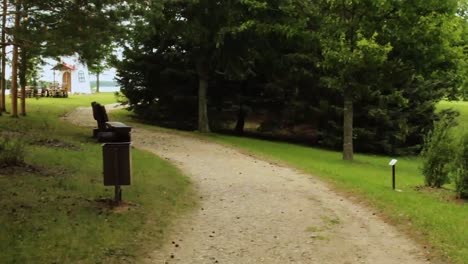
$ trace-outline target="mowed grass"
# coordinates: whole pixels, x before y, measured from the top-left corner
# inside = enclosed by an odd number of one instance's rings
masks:
[[[443,109],[452,109],[457,111],[461,114],[460,115],[457,119],[458,123],[458,126],[454,128],[455,132],[455,136],[459,136],[464,132],[468,132],[468,101],[464,102],[465,101],[443,101],[438,104],[438,109],[442,110]]]
[[[58,117],[79,106],[89,106],[90,102],[97,101],[104,104],[114,102],[113,94],[102,94],[90,96],[74,96],[65,99],[53,98],[28,99],[28,116],[15,119],[5,115],[0,118],[0,131],[8,131],[16,134],[23,138],[27,144],[26,163],[30,165],[28,168],[0,169],[0,263],[138,263],[152,251],[161,246],[173,220],[178,214],[194,205],[189,179],[170,164],[147,152],[132,149],[132,159],[133,165],[132,186],[123,187],[123,200],[129,204],[128,209],[112,210],[103,200],[114,197],[113,188],[104,187],[102,181],[102,158],[101,145],[90,139],[91,131],[71,125]],[[49,140],[52,144],[43,143]]]

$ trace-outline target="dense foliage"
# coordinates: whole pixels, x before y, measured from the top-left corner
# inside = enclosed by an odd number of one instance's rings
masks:
[[[468,198],[468,133],[465,133],[461,139],[460,143],[456,149],[455,157],[452,163],[452,173],[453,181],[455,185],[455,189],[457,194],[459,198]]]
[[[424,147],[421,153],[422,161],[422,172],[425,178],[425,182],[427,186],[439,188],[450,181],[449,174],[451,170],[451,163],[454,157],[454,153],[453,150],[454,146],[451,134],[451,127],[453,127],[453,120],[448,118],[444,118],[435,123],[433,131],[429,132],[425,139]]]
[[[402,154],[420,150],[425,133],[429,132],[436,118],[435,105],[442,98],[460,96],[464,75],[460,73],[466,70],[466,19],[464,6],[456,0],[440,1],[347,0],[343,1],[270,1],[244,0],[220,2],[207,0],[187,1],[163,1],[135,4],[133,19],[129,24],[129,39],[125,41],[124,58],[118,65],[119,82],[133,109],[144,118],[168,125],[206,131],[213,129],[234,129],[239,133],[243,133],[245,124],[255,124],[257,133],[303,138],[310,142],[337,149],[343,146],[348,154],[343,157],[351,160],[353,150]]]

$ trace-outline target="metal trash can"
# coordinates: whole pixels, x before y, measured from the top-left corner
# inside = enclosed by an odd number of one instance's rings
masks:
[[[122,142],[120,143],[106,143],[102,145],[103,149],[103,158],[104,180],[104,186],[117,186],[130,185],[131,181],[131,151],[130,153],[131,143],[129,142]]]

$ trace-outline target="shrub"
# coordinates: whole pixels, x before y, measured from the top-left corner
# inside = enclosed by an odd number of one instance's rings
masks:
[[[11,166],[20,165],[24,163],[25,149],[25,145],[24,141],[19,138],[12,135],[6,134],[0,134],[0,167],[6,167]]]
[[[425,136],[423,149],[421,153],[422,161],[422,172],[425,178],[425,182],[427,186],[439,188],[443,185],[449,182],[449,175],[454,154],[453,147],[453,141],[450,133],[451,129],[454,125],[454,120],[447,118],[443,118],[434,124],[434,129]]]
[[[454,159],[452,169],[452,173],[451,173],[457,195],[460,198],[468,198],[468,133],[465,133],[462,137],[461,141],[457,148]]]

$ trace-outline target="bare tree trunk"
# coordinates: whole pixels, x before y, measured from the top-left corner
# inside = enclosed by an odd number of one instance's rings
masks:
[[[0,108],[0,112],[5,112],[6,110],[6,102],[5,98],[6,82],[5,78],[6,64],[6,43],[5,45],[6,39],[6,24],[7,4],[7,0],[3,0],[3,4],[2,29],[1,38],[2,44],[2,48],[1,55],[2,59],[1,64],[1,70],[0,85],[1,89],[0,102],[1,100]]]
[[[20,76],[19,76],[21,88],[21,114],[22,116],[26,116],[26,92],[27,80],[28,62],[29,58],[27,57],[29,56],[27,50],[23,41],[21,41],[21,49],[20,47],[21,55]],[[23,8],[23,12],[22,17],[27,20],[28,13],[28,9],[26,6]],[[18,0],[20,4],[22,4],[22,0]]]
[[[20,99],[21,105],[21,114],[22,116],[26,116],[26,91],[27,81],[26,77],[27,67],[27,55],[26,51],[22,46],[21,51],[21,61],[19,73],[19,77],[21,89],[21,101]]]
[[[343,160],[353,161],[353,101],[351,96],[346,92],[345,93],[344,99],[343,120]]]
[[[18,47],[15,45],[13,49],[12,73],[11,89],[12,107],[11,105],[12,109],[11,115],[14,117],[18,117],[18,104],[17,100],[18,94],[18,83],[17,79],[18,65]]]
[[[0,115],[1,117],[5,107],[5,103],[4,99],[5,93],[4,89],[2,85],[1,77],[3,73],[3,72],[0,67]],[[0,65],[2,61],[3,63],[4,58],[0,56]],[[4,45],[3,43],[2,45]]]
[[[5,101],[4,99],[5,93],[4,89],[2,85],[1,77],[3,74],[3,72],[0,68],[0,116],[2,116],[3,109],[5,108]],[[1,56],[0,57],[0,64],[2,63],[5,58]],[[6,45],[3,42],[2,46]]]
[[[18,107],[17,103],[18,89],[18,44],[17,42],[18,40],[16,36],[14,37],[14,41],[12,68],[12,88],[11,86],[12,92],[12,117],[18,117]],[[20,25],[20,10],[21,4],[19,0],[16,3],[15,24],[15,29],[18,29]]]
[[[239,110],[237,116],[237,122],[235,128],[235,133],[241,136],[244,132],[245,124],[245,120],[247,115],[247,111],[245,107],[244,106],[244,93],[247,89],[247,84],[248,84],[247,80],[243,80],[239,90],[238,102],[239,104]]]
[[[207,98],[207,94],[209,77],[209,68],[204,59],[199,59],[196,66],[199,79],[198,98],[198,128],[199,132],[206,133],[210,132],[208,116]]]
[[[100,73],[99,70],[96,74],[96,93],[100,93]]]
[[[240,105],[240,106],[238,114],[237,121],[235,129],[236,134],[240,134],[239,135],[243,134],[245,125],[246,112],[242,105]]]

